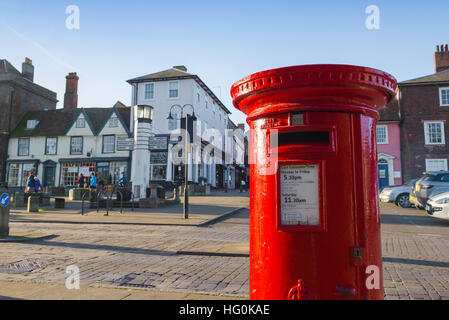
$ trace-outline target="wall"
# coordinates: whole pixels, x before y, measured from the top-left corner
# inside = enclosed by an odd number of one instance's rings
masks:
[[[431,84],[429,85],[400,86],[401,96],[400,103],[402,119],[401,124],[401,155],[404,181],[421,176],[426,169],[425,159],[436,158],[449,159],[448,135],[446,134],[449,124],[449,107],[440,107],[439,94],[439,87],[445,87],[449,84],[441,85]],[[445,121],[445,145],[425,145],[424,125],[423,120],[441,120]]]

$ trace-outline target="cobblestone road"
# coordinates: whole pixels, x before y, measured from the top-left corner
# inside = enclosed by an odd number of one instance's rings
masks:
[[[134,287],[167,290],[212,293],[228,295],[249,296],[249,262],[247,257],[178,255],[176,251],[212,251],[217,248],[247,243],[248,239],[248,210],[243,210],[230,219],[206,228],[183,226],[92,225],[45,223],[12,223],[12,232],[51,232],[56,238],[25,243],[0,243],[0,280],[41,282],[46,283],[65,283],[67,266],[76,265],[81,269],[81,285],[115,287]],[[434,220],[418,209],[404,209],[391,205],[382,205],[384,272],[384,286],[387,299],[449,299],[449,222]]]

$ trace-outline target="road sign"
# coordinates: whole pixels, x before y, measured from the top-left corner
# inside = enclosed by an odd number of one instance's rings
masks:
[[[7,207],[9,205],[10,201],[10,197],[7,193],[3,193],[0,197],[0,206],[3,207]]]

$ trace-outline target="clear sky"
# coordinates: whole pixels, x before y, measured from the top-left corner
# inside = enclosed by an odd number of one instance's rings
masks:
[[[152,1],[102,1],[98,0],[44,1],[0,0],[0,57],[8,60],[20,70],[25,57],[31,58],[35,67],[35,82],[58,93],[58,107],[62,107],[66,74],[77,71],[79,78],[79,107],[111,106],[118,100],[130,105],[131,87],[125,81],[131,78],[167,69],[175,65],[186,65],[188,71],[199,75],[233,113],[231,117],[236,123],[244,121],[244,115],[233,107],[229,92],[231,84],[250,73],[283,66],[320,63],[339,63],[369,66],[389,72],[401,81],[433,73],[433,54],[437,44],[449,43],[449,1],[435,0],[418,1],[380,0],[360,1],[356,0],[324,1],[244,0],[210,1]],[[74,4],[80,8],[80,30],[66,29],[66,7]],[[365,25],[368,15],[365,10],[371,4],[380,8],[380,30],[368,30]]]

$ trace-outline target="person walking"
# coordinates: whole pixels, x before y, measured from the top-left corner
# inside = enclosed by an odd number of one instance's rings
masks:
[[[92,171],[91,176],[89,186],[91,189],[96,189],[97,187],[97,177],[94,171],[93,173]]]
[[[77,181],[78,188],[83,188],[84,184],[84,175],[81,173]]]
[[[127,178],[125,172],[122,172],[121,175],[121,177],[118,182],[120,187],[125,187],[127,183]]]
[[[35,183],[34,176],[34,172],[31,172],[27,179],[25,191],[25,193],[29,193],[34,191],[35,189]]]
[[[40,181],[36,175],[34,178],[34,192],[37,193],[41,190],[43,189],[43,187]]]

